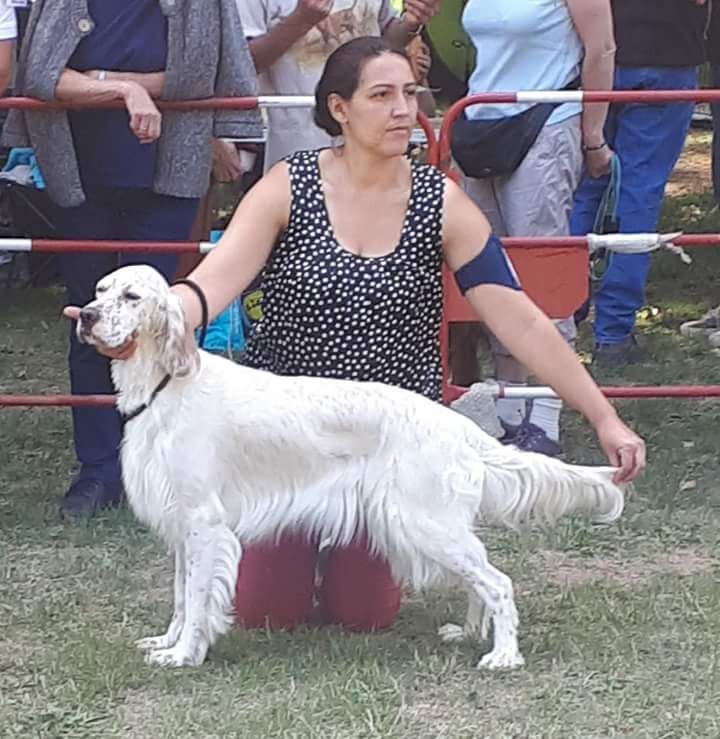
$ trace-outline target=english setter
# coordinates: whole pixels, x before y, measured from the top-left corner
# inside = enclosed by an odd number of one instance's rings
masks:
[[[234,590],[243,544],[268,540],[291,528],[339,546],[349,543],[359,530],[365,530],[372,550],[388,560],[396,580],[417,589],[440,583],[457,583],[469,594],[469,606],[464,627],[448,625],[440,630],[445,639],[486,636],[492,624],[494,643],[477,666],[490,669],[518,667],[524,663],[517,644],[518,617],[510,578],[490,564],[474,527],[480,521],[517,527],[534,518],[550,523],[568,512],[586,512],[602,523],[617,520],[623,509],[623,491],[612,482],[613,468],[572,466],[550,458],[505,447],[460,414],[409,391],[374,383],[282,376],[247,368],[197,349],[187,341],[181,305],[160,274],[150,267],[129,265],[99,280],[95,300],[83,308],[76,328],[81,341],[117,347],[136,334],[138,347],[130,359],[111,363],[119,412],[133,416],[125,428],[122,450],[123,477],[129,503],[138,518],[157,532],[175,552],[174,613],[166,633],[138,641],[149,663],[179,666],[201,664],[214,641],[231,627]]]

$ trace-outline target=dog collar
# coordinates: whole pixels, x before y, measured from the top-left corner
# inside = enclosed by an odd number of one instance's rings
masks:
[[[138,416],[144,411],[146,410],[156,397],[168,384],[171,378],[171,374],[166,374],[153,391],[148,401],[127,414],[120,414],[121,422],[123,426]]]

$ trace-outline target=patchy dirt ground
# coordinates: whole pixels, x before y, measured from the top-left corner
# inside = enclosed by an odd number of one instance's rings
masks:
[[[707,131],[692,130],[689,137],[682,155],[674,170],[666,190],[666,194],[673,197],[695,193],[710,189],[712,185],[711,172],[711,133]]]

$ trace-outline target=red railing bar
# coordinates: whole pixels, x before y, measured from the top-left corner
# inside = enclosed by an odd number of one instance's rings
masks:
[[[70,252],[86,253],[107,251],[116,252],[196,253],[210,250],[215,245],[207,242],[143,241],[110,241],[106,240],[92,241],[41,239],[0,239],[0,251],[57,253]],[[509,237],[500,239],[507,248],[548,248],[571,249],[587,247],[587,239],[584,235],[570,237]],[[682,235],[674,240],[675,245],[692,248],[720,246],[720,233],[714,234],[694,234]]]
[[[677,399],[690,398],[720,398],[720,385],[681,385],[675,386],[659,385],[657,386],[612,386],[600,388],[606,397],[614,399],[655,398]],[[20,394],[16,395],[0,395],[0,407],[62,407],[113,406],[115,402],[115,395],[27,395]],[[448,386],[449,395],[448,400],[453,400],[466,392],[468,388],[452,385]],[[541,388],[530,387],[528,389],[536,391]],[[548,389],[548,396],[552,396],[552,392]],[[499,397],[503,397],[501,387]]]

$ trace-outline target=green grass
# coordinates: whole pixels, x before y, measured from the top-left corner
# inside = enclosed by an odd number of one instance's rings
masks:
[[[720,737],[720,590],[718,586],[720,525],[720,401],[620,401],[621,412],[648,441],[651,465],[631,498],[621,525],[600,529],[573,519],[546,533],[534,532],[522,538],[495,529],[484,534],[493,561],[514,578],[521,617],[521,642],[528,668],[511,674],[484,674],[473,669],[486,645],[446,645],[434,635],[437,625],[463,617],[464,602],[457,592],[408,596],[394,629],[377,635],[350,635],[334,629],[301,630],[293,634],[236,631],[220,641],[204,668],[175,672],[144,666],[133,640],[163,628],[170,614],[171,561],[164,549],[123,510],[83,526],[62,526],[56,514],[73,466],[69,412],[5,409],[0,412],[0,737],[222,737],[322,739],[378,737],[420,739],[651,737]],[[641,330],[650,355],[647,364],[597,377],[604,383],[720,383],[720,359],[699,342],[679,338],[677,325],[719,302],[720,251],[696,250],[689,268],[669,254],[656,258]],[[62,295],[50,289],[0,294],[0,393],[66,391],[66,325],[59,317]],[[669,200],[663,219],[691,231],[720,230],[706,194]],[[571,413],[564,418],[567,456],[574,461],[600,461],[591,431]],[[586,331],[580,349],[590,349]]]

